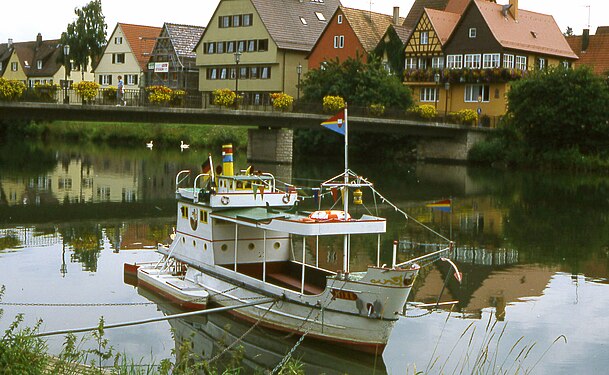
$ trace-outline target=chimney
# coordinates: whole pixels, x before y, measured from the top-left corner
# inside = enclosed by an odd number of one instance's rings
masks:
[[[509,9],[510,14],[511,14],[514,19],[514,20],[518,20],[518,0],[510,0],[509,3],[511,7]]]
[[[585,52],[589,46],[589,29],[583,29],[582,42],[582,44],[581,48],[582,52]]]
[[[7,46],[9,50],[13,45],[13,40],[12,38],[8,38],[8,44]]]
[[[393,24],[395,25],[399,25],[399,7],[395,6],[393,8]]]
[[[41,33],[38,33],[36,39],[36,43],[37,47],[40,47],[42,44],[42,37]]]

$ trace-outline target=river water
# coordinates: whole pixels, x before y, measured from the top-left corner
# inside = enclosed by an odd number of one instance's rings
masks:
[[[445,242],[424,229],[418,222],[457,242],[454,259],[464,276],[459,285],[443,261],[423,269],[410,296],[413,303],[444,301],[459,301],[452,309],[446,306],[433,312],[410,303],[405,316],[398,321],[383,356],[365,356],[305,339],[295,352],[310,373],[424,373],[519,372],[530,370],[537,374],[604,373],[609,366],[609,285],[609,178],[602,176],[521,172],[435,164],[390,164],[380,161],[351,165],[352,169],[370,179],[383,196],[416,220],[407,220],[388,205],[382,205],[382,213],[389,218],[387,234],[383,236],[382,263],[391,262],[391,241],[399,240],[399,261],[428,252]],[[158,259],[153,250],[157,242],[167,242],[175,220],[174,179],[178,170],[198,168],[210,151],[219,159],[219,150],[146,149],[145,145],[129,148],[86,145],[48,145],[26,143],[0,146],[0,283],[6,287],[1,303],[0,329],[5,330],[17,314],[24,313],[26,326],[42,319],[40,332],[96,326],[101,316],[107,324],[151,318],[174,312],[172,307],[124,282],[122,264]],[[222,351],[222,344],[243,336],[244,366],[273,368],[296,343],[296,339],[257,328],[248,333],[250,326],[222,314],[207,318],[176,320],[105,331],[114,350],[126,353],[140,363],[155,363],[172,356],[172,351],[183,338],[191,338],[195,352],[210,358]],[[320,162],[301,161],[289,166],[266,166],[281,180],[310,187],[341,172],[343,159],[339,153]],[[375,241],[361,240],[362,249],[353,248],[352,271],[375,262]],[[343,256],[331,245],[320,256],[325,266],[338,269]],[[442,199],[452,199],[452,212],[435,211],[425,205]],[[51,352],[61,352],[64,335],[48,338]],[[235,154],[237,168],[246,168],[243,152]],[[363,195],[366,207],[372,206],[372,196]]]

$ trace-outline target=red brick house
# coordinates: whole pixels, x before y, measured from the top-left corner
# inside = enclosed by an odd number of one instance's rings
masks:
[[[570,36],[566,37],[567,41],[572,49],[579,58],[576,64],[590,67],[596,74],[605,76],[607,79],[609,75],[609,26],[601,26],[597,28],[595,35],[590,35],[589,29],[583,29],[583,35],[577,36]]]

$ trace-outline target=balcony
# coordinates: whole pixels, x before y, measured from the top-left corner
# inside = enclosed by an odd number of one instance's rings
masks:
[[[435,83],[434,77],[436,73],[440,74],[440,83],[493,83],[503,83],[521,79],[529,72],[518,69],[497,68],[485,69],[436,69],[410,69],[404,71],[404,82],[411,83],[424,83],[426,82]]]

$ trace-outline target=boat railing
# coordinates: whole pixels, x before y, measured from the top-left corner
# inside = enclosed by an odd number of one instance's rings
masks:
[[[443,257],[448,253],[452,252],[454,245],[452,241],[448,247],[419,257],[408,260],[408,261],[397,264],[395,264],[395,255],[394,258],[394,267],[402,267],[410,265],[411,266],[415,263],[422,267],[424,267],[434,262]]]
[[[200,173],[195,177],[193,185],[193,201],[194,203],[198,203],[199,199],[199,197],[196,193],[199,179],[202,177],[207,177],[211,178],[211,174],[209,173]]]
[[[179,188],[181,183],[185,180],[189,178],[191,171],[189,170],[181,170],[176,176],[175,183],[176,181],[176,192],[177,192]],[[180,176],[185,175],[182,177]]]

